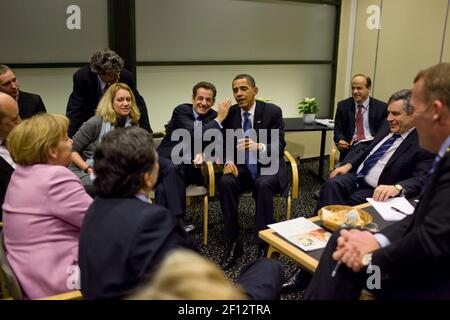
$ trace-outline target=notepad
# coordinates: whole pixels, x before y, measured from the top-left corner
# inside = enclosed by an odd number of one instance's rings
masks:
[[[401,220],[414,212],[414,208],[405,197],[395,197],[382,202],[373,200],[373,198],[367,198],[367,200],[377,211],[381,215],[384,220],[389,221],[397,221]]]

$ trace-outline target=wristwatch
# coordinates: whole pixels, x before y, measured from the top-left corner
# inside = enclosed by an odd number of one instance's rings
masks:
[[[366,267],[370,265],[372,260],[372,253],[368,253],[364,255],[361,260],[362,265]]]
[[[394,185],[397,190],[399,191],[399,195],[402,196],[403,196],[404,190],[404,189],[400,184],[396,184]]]

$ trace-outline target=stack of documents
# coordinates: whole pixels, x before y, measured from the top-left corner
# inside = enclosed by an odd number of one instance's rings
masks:
[[[384,220],[389,221],[396,221],[401,220],[414,212],[414,208],[405,197],[396,197],[395,198],[391,198],[386,201],[382,202],[373,200],[373,198],[367,198],[367,200],[378,212]]]
[[[322,125],[326,126],[330,128],[334,128],[334,120],[330,119],[315,119],[315,122]]]
[[[305,251],[311,251],[325,247],[331,235],[331,233],[314,223],[302,217],[268,225],[274,231],[284,238]]]

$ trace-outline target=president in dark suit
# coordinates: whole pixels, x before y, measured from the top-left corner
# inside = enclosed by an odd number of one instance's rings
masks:
[[[141,116],[139,122],[139,126],[152,133],[149,121],[147,109],[144,99],[139,93],[134,82],[132,73],[123,68],[124,63],[122,58],[116,53],[109,49],[102,49],[93,54],[90,64],[83,67],[76,71],[73,76],[73,90],[69,98],[66,111],[66,114],[70,121],[68,134],[70,138],[75,134],[82,124],[93,116],[102,95],[111,84],[119,81],[128,85],[132,90],[136,100]]]
[[[238,217],[239,194],[251,189],[256,205],[256,232],[265,229],[267,225],[274,222],[273,215],[274,210],[273,197],[275,193],[284,191],[288,183],[286,166],[283,157],[285,144],[284,135],[284,125],[281,108],[273,104],[255,100],[258,91],[253,78],[245,73],[235,77],[232,83],[233,94],[237,104],[230,108],[227,118],[222,124],[225,130],[225,161],[223,175],[219,182],[218,186],[221,208],[224,219],[225,238],[227,242],[224,258],[222,262],[224,268],[231,268],[243,253],[243,249],[239,236],[240,231]],[[259,248],[258,255],[264,255],[266,247],[263,241],[258,238]],[[232,137],[227,135],[236,132],[237,128],[242,130],[240,137]],[[271,134],[276,134],[272,138]]]
[[[35,114],[42,112],[46,112],[45,106],[40,96],[36,94],[25,92],[20,90],[20,86],[16,76],[12,69],[5,65],[0,65],[0,91],[10,95],[12,97],[18,102],[20,119],[24,119],[29,118]]]
[[[226,117],[231,104],[230,99],[220,104],[218,113],[211,108],[214,106],[217,89],[212,83],[202,81],[198,83],[193,87],[192,94],[192,103],[187,103],[176,106],[168,125],[166,134],[157,149],[158,154],[162,158],[170,159],[177,164],[181,180],[182,187],[178,188],[179,192],[179,197],[174,201],[179,201],[181,208],[180,212],[185,214],[185,203],[186,195],[185,188],[190,184],[203,184],[200,166],[204,161],[203,153],[207,145],[212,142],[207,141],[203,141],[203,134],[210,129],[221,130],[221,124]],[[174,132],[184,131],[187,135],[180,141],[173,136]],[[177,147],[176,154],[172,155],[172,151]],[[162,203],[163,199],[157,200],[157,203]],[[198,144],[198,151],[193,147]],[[193,134],[196,130],[198,135]]]
[[[450,220],[450,105],[450,64],[444,63],[429,68],[419,73],[415,78],[411,101],[414,111],[414,125],[418,132],[421,147],[436,154],[435,160],[429,171],[420,200],[413,214],[373,235],[367,231],[353,230],[343,230],[336,232],[330,240],[320,261],[311,283],[304,295],[304,299],[357,299],[365,286],[379,299],[450,299]],[[344,264],[337,270],[335,278],[331,276],[337,260]]]
[[[15,164],[9,152],[6,147],[5,143],[8,136],[11,131],[21,120],[17,103],[15,99],[8,94],[0,92],[0,208],[3,203],[4,199],[11,175],[14,172]],[[0,215],[0,222],[2,218]]]
[[[426,178],[426,174],[432,163],[434,157],[431,153],[420,148],[417,133],[413,125],[412,108],[409,104],[411,90],[404,89],[393,94],[389,100],[387,123],[383,126],[365,152],[332,172],[329,179],[322,186],[315,212],[325,205],[342,204],[355,205],[366,202],[366,197],[372,197],[376,200],[383,201],[401,194],[409,198],[419,194]]]
[[[352,77],[352,97],[341,101],[338,104],[335,119],[334,140],[340,152],[340,160],[343,160],[350,150],[353,150],[357,141],[368,139],[375,136],[387,115],[387,106],[385,102],[376,99],[369,96],[371,89],[371,80],[369,76],[358,74]],[[359,144],[358,148],[361,153],[367,147],[368,143]]]

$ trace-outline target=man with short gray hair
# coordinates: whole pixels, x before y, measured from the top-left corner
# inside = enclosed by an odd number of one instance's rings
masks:
[[[40,96],[36,94],[27,92],[20,90],[20,85],[14,72],[9,66],[0,63],[0,91],[9,95],[17,101],[19,109],[19,114],[22,119],[29,118],[35,114],[42,112],[46,112],[45,106]]]
[[[134,82],[132,73],[124,68],[124,61],[117,53],[107,48],[94,52],[91,58],[90,64],[84,66],[73,74],[73,90],[69,98],[66,111],[66,115],[70,120],[68,134],[70,138],[75,134],[82,124],[94,115],[98,103],[102,95],[110,85],[119,81],[128,85],[134,93],[141,116],[140,115],[139,126],[152,133],[149,121],[147,109],[144,99],[139,93]]]

